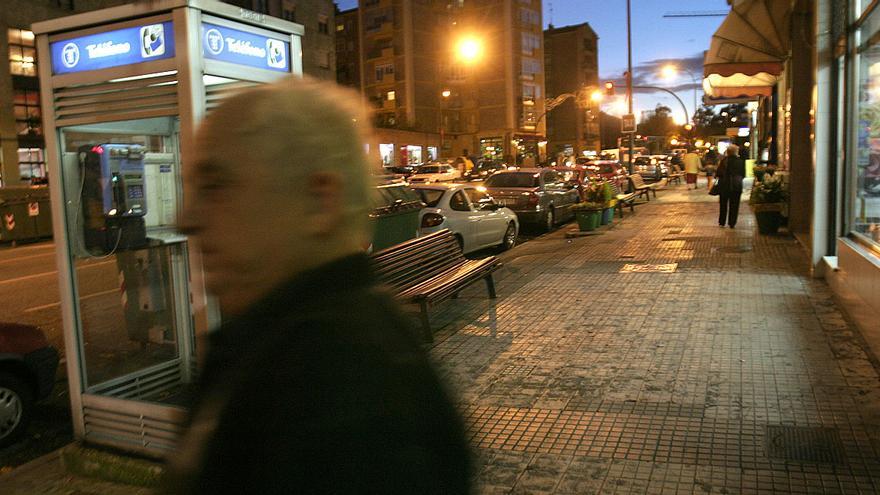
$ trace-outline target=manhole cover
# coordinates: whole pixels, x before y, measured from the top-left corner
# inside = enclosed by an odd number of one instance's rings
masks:
[[[669,264],[626,264],[621,268],[619,273],[672,273],[676,271],[678,263],[671,263]]]
[[[832,428],[810,427],[780,426],[767,425],[765,433],[765,446],[768,457],[792,461],[819,463],[841,464],[845,463],[845,457],[837,429]]]

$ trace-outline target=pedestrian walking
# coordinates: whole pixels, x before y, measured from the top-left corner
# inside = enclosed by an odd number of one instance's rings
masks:
[[[706,153],[703,159],[705,166],[705,170],[707,178],[707,187],[710,191],[714,182],[713,178],[717,167],[718,156],[714,149],[710,149]]]
[[[741,196],[743,189],[743,182],[745,175],[745,161],[739,157],[739,146],[731,144],[727,149],[716,172],[719,188],[720,207],[719,212],[719,226],[723,227],[727,224],[730,228],[734,228],[737,222]]]
[[[362,250],[370,241],[370,178],[364,149],[366,120],[357,96],[329,83],[292,77],[229,97],[213,110],[199,131],[195,161],[185,176],[190,195],[181,228],[196,239],[202,258],[207,289],[218,298],[224,323],[211,335],[189,424],[169,465],[165,486],[169,493],[191,494],[386,493],[468,493],[470,489],[470,457],[462,422],[409,324],[388,295],[376,288],[370,262]]]
[[[695,151],[693,147],[689,147],[688,152],[684,155],[683,160],[686,176],[686,182],[689,190],[693,184],[693,189],[697,189],[697,179],[702,163],[700,156]]]

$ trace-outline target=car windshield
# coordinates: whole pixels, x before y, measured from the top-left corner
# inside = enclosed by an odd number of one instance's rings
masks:
[[[502,173],[493,175],[486,180],[486,187],[519,187],[528,188],[540,186],[538,174],[523,172],[521,173]]]
[[[425,174],[440,173],[442,172],[441,167],[437,166],[423,166],[418,169],[418,173],[421,174]]]
[[[428,189],[418,188],[416,190],[424,203],[425,203],[427,207],[436,207],[444,193],[444,189]]]

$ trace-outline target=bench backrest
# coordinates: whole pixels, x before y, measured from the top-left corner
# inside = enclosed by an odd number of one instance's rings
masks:
[[[612,192],[612,196],[616,197],[624,193],[620,190],[618,183],[612,181],[611,183],[610,181],[610,185]]]
[[[629,176],[629,178],[632,182],[634,187],[638,188],[646,186],[646,185],[642,177],[639,173],[634,173]]]
[[[465,261],[459,243],[451,231],[445,229],[438,232],[404,242],[373,254],[372,258],[375,269],[381,282],[395,290],[400,291],[426,281],[447,270]]]

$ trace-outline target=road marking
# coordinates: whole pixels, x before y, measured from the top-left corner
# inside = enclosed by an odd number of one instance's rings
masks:
[[[14,279],[0,280],[0,285],[8,284],[32,279],[44,276],[53,275],[57,274],[59,272],[56,270],[48,272],[44,272],[15,278]],[[77,267],[77,270],[98,266],[111,263],[115,263],[115,260],[94,263]]]
[[[51,308],[56,306],[60,306],[60,302],[51,303],[39,306],[28,308],[22,311],[26,313],[33,312]],[[112,289],[103,291],[86,295],[81,297],[80,300],[84,300],[92,298],[110,294],[118,292],[118,289]]]
[[[15,258],[8,259],[4,260],[0,260],[0,264],[16,262],[24,260],[36,258],[40,257],[53,256],[55,255],[54,251],[47,253],[37,254]]]

